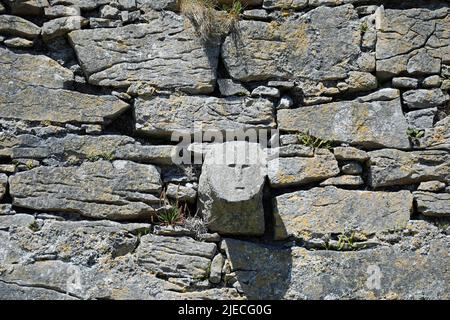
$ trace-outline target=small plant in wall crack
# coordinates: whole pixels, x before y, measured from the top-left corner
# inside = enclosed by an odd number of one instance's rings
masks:
[[[160,223],[168,226],[181,225],[185,222],[188,211],[187,204],[182,205],[179,203],[178,196],[175,202],[171,201],[167,198],[166,192],[167,191],[163,190],[160,197],[160,204],[163,210],[157,214],[157,218]]]
[[[324,140],[313,136],[309,134],[309,132],[305,133],[299,133],[297,137],[300,144],[310,147],[314,148],[318,148],[331,149],[331,141]]]
[[[419,139],[423,137],[425,133],[424,130],[420,130],[415,128],[408,128],[406,131],[406,133],[408,137],[413,144],[418,145],[419,143]]]

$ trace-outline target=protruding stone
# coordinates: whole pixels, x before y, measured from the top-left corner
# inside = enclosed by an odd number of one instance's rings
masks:
[[[222,254],[217,254],[212,261],[211,265],[211,269],[209,279],[210,282],[216,284],[220,283],[222,274],[222,270],[225,260]]]
[[[369,153],[370,157],[369,178],[370,185],[375,188],[381,187],[410,184],[433,180],[437,180],[445,182],[450,180],[450,156],[448,152],[439,150],[433,151],[432,150],[407,152],[393,149],[384,149],[370,152]]]
[[[306,132],[321,139],[347,143],[368,147],[374,147],[387,146],[397,148],[409,148],[410,143],[406,134],[407,127],[407,123],[402,111],[400,99],[388,101],[377,101],[366,103],[362,103],[351,101],[338,102],[309,107],[303,107],[295,109],[285,109],[278,111],[277,117],[280,130],[292,132]]]
[[[429,90],[423,89],[413,90],[403,93],[403,99],[405,104],[411,109],[420,109],[433,107],[437,107],[446,103],[449,99],[449,95],[445,93],[439,89],[433,89]]]
[[[450,217],[450,193],[436,193],[420,191],[417,191],[413,193],[414,197],[417,203],[417,211],[426,216],[437,217]]]
[[[8,180],[8,176],[6,174],[0,173],[0,200],[2,200],[2,199],[5,194],[7,186]]]
[[[344,174],[357,175],[362,173],[363,169],[361,165],[357,162],[349,162],[344,164],[343,163],[341,170]]]
[[[320,186],[340,186],[353,187],[357,187],[363,185],[364,185],[364,181],[360,176],[350,175],[342,175],[344,176],[333,177],[326,180],[320,183]]]
[[[356,231],[368,234],[405,227],[409,220],[412,211],[413,201],[411,193],[407,191],[389,192],[349,191],[329,186],[324,188],[316,188],[306,191],[299,191],[282,195],[275,198],[274,202],[275,218],[275,239],[284,239],[289,236],[303,237],[309,233],[318,234],[341,233]]]
[[[246,96],[250,95],[250,92],[241,84],[232,80],[233,79],[218,79],[217,81],[219,88],[220,93],[224,96]]]
[[[14,206],[37,210],[45,210],[55,212],[65,212],[78,213],[89,218],[105,218],[115,220],[127,220],[146,217],[148,218],[156,212],[162,185],[159,170],[151,165],[145,165],[123,160],[118,160],[113,162],[101,161],[84,163],[79,167],[46,167],[42,166],[32,170],[15,174],[9,178],[10,190]]]
[[[352,147],[335,147],[333,150],[335,156],[337,160],[353,160],[363,162],[369,159],[369,155],[365,151]]]
[[[437,108],[429,108],[425,109],[408,112],[406,115],[406,118],[410,126],[419,129],[432,128],[433,126],[434,119],[437,112]]]
[[[54,19],[47,22],[43,24],[42,31],[42,36],[45,41],[53,40],[54,38],[63,36],[72,31],[81,29],[84,26],[88,24],[88,20],[83,17],[79,16],[70,16],[68,17],[63,17]]]
[[[23,37],[29,39],[33,39],[39,36],[41,32],[41,28],[34,24],[22,18],[16,16],[6,15],[0,15],[0,34],[5,35],[9,35]]]
[[[202,215],[206,216],[209,229],[220,234],[239,235],[262,235],[264,231],[264,214],[262,198],[262,192],[266,175],[266,159],[264,151],[258,144],[241,141],[212,145],[206,156],[199,182],[199,205]]]
[[[337,161],[331,152],[327,150],[320,149],[315,152],[314,157],[299,157],[277,158],[270,161],[269,160],[268,171],[269,180],[272,187],[276,188],[296,186],[326,179],[335,176],[340,173]]]
[[[197,196],[197,191],[191,187],[188,186],[178,185],[172,183],[167,186],[166,195],[171,198],[175,199],[179,201],[183,201],[191,203],[195,203]]]
[[[396,77],[392,79],[392,85],[394,88],[403,89],[414,89],[418,88],[418,80],[414,78],[404,77]]]
[[[428,181],[426,182],[421,182],[417,190],[419,191],[423,191],[438,192],[444,190],[446,186],[446,184],[442,182],[438,181]]]

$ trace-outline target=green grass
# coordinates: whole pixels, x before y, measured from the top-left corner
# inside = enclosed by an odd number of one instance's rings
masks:
[[[419,130],[415,128],[408,128],[406,132],[407,136],[411,139],[415,140],[419,139],[423,137],[425,132],[423,131],[425,130]]]
[[[318,148],[331,149],[332,146],[330,141],[324,140],[313,136],[308,133],[310,132],[306,133],[299,133],[297,136],[300,144],[310,147],[314,148]]]

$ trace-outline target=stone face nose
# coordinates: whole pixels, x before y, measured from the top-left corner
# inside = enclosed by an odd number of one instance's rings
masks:
[[[199,205],[201,212],[208,220],[208,226],[211,231],[229,235],[262,235],[264,231],[264,212],[262,200],[262,192],[265,180],[265,153],[257,143],[242,142],[230,142],[214,145],[206,155],[199,182]],[[227,163],[222,163],[225,158]]]

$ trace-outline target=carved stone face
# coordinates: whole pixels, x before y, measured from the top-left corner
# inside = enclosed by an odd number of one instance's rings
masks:
[[[204,165],[209,166],[205,173],[209,184],[222,199],[232,202],[244,201],[250,199],[261,191],[264,184],[266,173],[266,157],[264,152],[258,144],[241,141],[229,142],[212,146],[206,157]]]

